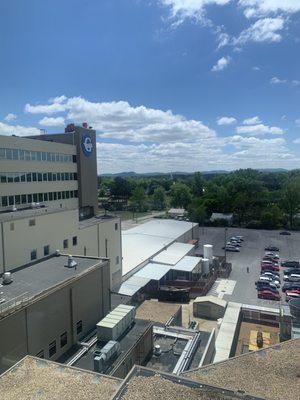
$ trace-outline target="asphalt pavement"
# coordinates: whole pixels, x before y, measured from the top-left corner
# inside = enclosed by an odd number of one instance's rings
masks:
[[[279,247],[280,251],[279,253],[281,260],[300,260],[300,232],[294,232],[289,236],[284,236],[279,234],[280,231],[256,230],[248,229],[228,228],[226,235],[228,240],[231,236],[240,235],[244,236],[244,241],[239,253],[226,252],[227,261],[232,263],[232,271],[229,278],[230,287],[233,287],[232,294],[224,294],[223,298],[228,301],[232,301],[252,305],[274,308],[279,308],[280,302],[275,301],[258,299],[255,285],[255,281],[259,278],[260,272],[260,262],[265,253],[264,248],[269,245],[273,245]],[[225,255],[223,248],[225,241],[225,228],[200,228],[200,247],[204,244],[214,245],[213,254],[217,256]],[[285,296],[283,293],[282,300],[285,304]],[[246,271],[249,266],[249,272]]]

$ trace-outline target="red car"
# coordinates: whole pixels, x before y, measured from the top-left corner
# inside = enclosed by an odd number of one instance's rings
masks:
[[[289,295],[290,293],[299,294],[300,296],[300,289],[288,289],[290,290],[286,290],[286,294]]]
[[[273,300],[278,301],[280,300],[280,295],[277,293],[272,292],[274,291],[266,290],[261,290],[263,291],[258,291],[258,298],[263,299]]]
[[[263,261],[269,261],[273,263],[277,263],[278,265],[278,259],[274,258],[270,256],[264,256],[263,259]]]
[[[272,264],[262,264],[261,267],[262,272],[264,270],[268,270],[279,271],[279,266]]]

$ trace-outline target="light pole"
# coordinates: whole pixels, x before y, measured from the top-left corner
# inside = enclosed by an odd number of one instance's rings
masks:
[[[226,250],[227,240],[227,233],[228,229],[229,228],[225,227],[224,238],[224,250],[225,262],[226,265],[227,261],[227,254]]]

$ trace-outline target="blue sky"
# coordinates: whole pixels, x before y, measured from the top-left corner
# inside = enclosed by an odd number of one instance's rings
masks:
[[[99,172],[141,171],[186,171],[246,168],[300,168],[300,0],[50,0],[0,0],[0,134],[26,135],[39,133],[40,128],[53,132],[63,131],[65,123],[88,121],[97,131]]]

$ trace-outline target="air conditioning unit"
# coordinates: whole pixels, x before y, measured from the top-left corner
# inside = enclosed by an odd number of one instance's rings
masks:
[[[12,281],[12,276],[11,272],[5,272],[3,275],[2,279],[2,283],[5,285],[12,283],[13,279]]]

